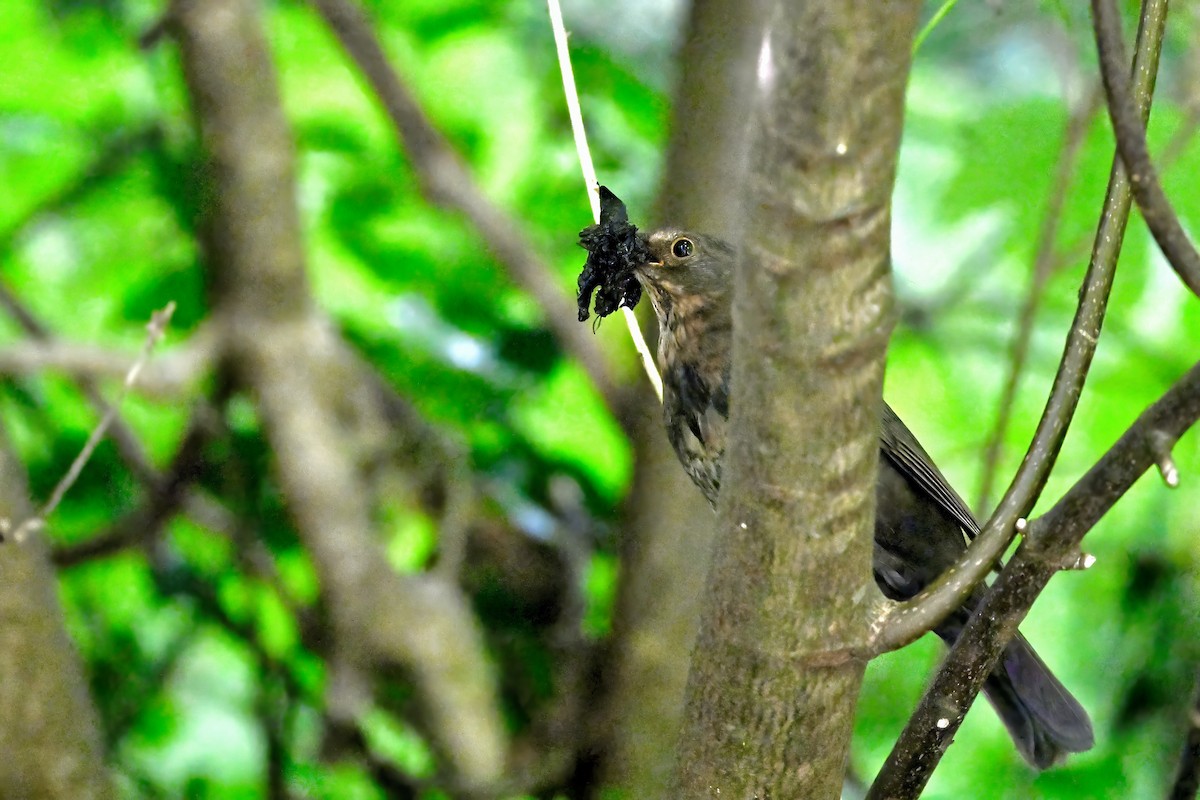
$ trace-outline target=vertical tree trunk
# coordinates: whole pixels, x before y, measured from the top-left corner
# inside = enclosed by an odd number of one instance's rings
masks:
[[[679,755],[678,798],[836,798],[840,794],[863,663],[846,658],[845,648],[862,639],[875,589],[870,573],[881,387],[886,343],[893,321],[889,257],[890,202],[902,123],[905,87],[919,2],[858,1],[845,3],[776,3],[757,60],[756,109],[753,113],[742,256],[735,282],[731,425],[721,497],[720,524],[689,683]]]
[[[48,559],[43,537],[36,532],[23,542],[8,541],[0,546],[0,797],[54,800],[90,800],[111,797],[111,787],[103,762],[97,720],[75,651],[66,633],[57,595],[56,577]],[[0,429],[0,517],[19,522],[29,516],[24,472]]]

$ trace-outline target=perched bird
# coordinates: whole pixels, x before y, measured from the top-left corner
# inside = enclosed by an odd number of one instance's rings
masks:
[[[658,363],[664,386],[664,418],[668,437],[689,476],[715,507],[721,483],[721,466],[729,414],[732,331],[732,285],[735,251],[729,244],[713,237],[664,228],[646,237],[650,258],[635,268],[636,276],[651,299],[659,324]],[[956,561],[967,545],[964,537],[978,534],[978,523],[911,432],[886,403],[881,421],[873,563],[875,580],[887,598],[910,599]],[[1095,742],[1090,721],[1084,709],[1061,684],[1020,634],[1006,648],[998,667],[987,679],[983,689],[1024,758],[1040,769],[1063,759],[1067,753],[1089,750]],[[934,630],[943,640],[953,644],[983,594],[979,589],[965,604]]]

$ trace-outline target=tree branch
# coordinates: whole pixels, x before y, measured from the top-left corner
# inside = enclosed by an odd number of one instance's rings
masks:
[[[52,340],[36,341],[18,342],[0,349],[0,375],[26,375],[49,371],[61,372],[78,379],[119,379],[128,373],[137,356],[124,351],[87,344]],[[151,396],[176,398],[189,392],[207,370],[211,352],[211,341],[202,334],[197,334],[184,346],[158,355],[142,370],[134,390]]]
[[[970,704],[1040,592],[1077,549],[1084,535],[1155,461],[1154,436],[1165,435],[1176,440],[1200,418],[1200,364],[1196,365],[1156,403],[1147,409],[1108,452],[1046,514],[1033,522],[1028,536],[970,620],[914,714],[867,797],[903,800],[917,797],[963,719]]]
[[[147,335],[140,354],[127,371],[119,394],[89,435],[83,447],[38,513],[26,519],[12,530],[12,537],[19,542],[31,531],[44,526],[46,518],[55,511],[65,495],[74,484],[97,447],[116,418],[121,403],[136,381],[156,345],[163,335],[175,308],[175,301],[170,301],[164,309],[153,313],[147,326]],[[9,521],[0,519],[0,542],[9,530]]]
[[[135,545],[148,543],[156,537],[164,524],[180,508],[192,484],[198,476],[202,465],[202,450],[209,440],[214,426],[211,411],[206,405],[197,409],[159,486],[152,490],[145,505],[116,522],[109,531],[74,545],[56,548],[50,556],[58,567],[69,567],[97,558],[103,557]]]
[[[914,597],[900,602],[881,599],[871,622],[869,635],[862,643],[847,649],[847,657],[866,660],[908,645],[933,629],[963,604],[977,586],[985,580],[1024,525],[1020,519],[1011,528],[988,524],[974,539],[956,563]]]
[[[1129,180],[1121,158],[1114,158],[1109,184],[1080,300],[1053,386],[1036,433],[1022,466],[982,533],[996,525],[1006,529],[1028,514],[1045,484],[1077,404],[1098,339],[1131,204]],[[1004,645],[1016,633],[1017,621],[1007,627],[986,652],[981,650],[981,627],[1003,617],[997,607],[1012,600],[1004,587],[1009,586],[1024,563],[1014,557],[964,630],[893,748],[869,793],[868,800],[902,800],[919,796]],[[1148,118],[1165,24],[1166,0],[1148,0],[1144,5],[1134,62],[1135,90],[1142,119]]]
[[[995,512],[955,564],[915,598],[899,603],[881,601],[880,611],[872,623],[870,636],[857,652],[868,658],[909,644],[934,627],[962,603],[976,585],[983,581],[1023,526],[1024,519],[1037,500],[1054,463],[1075,410],[1098,340],[1130,205],[1127,182],[1123,201],[1114,193],[1116,174],[1096,238],[1096,248],[1081,294],[1081,301],[1071,328],[1063,358],[1039,426],[1022,466]]]
[[[1093,20],[1101,73],[1107,96],[1107,105],[1118,149],[1131,177],[1132,191],[1147,225],[1167,260],[1193,293],[1200,295],[1200,255],[1184,230],[1174,209],[1164,192],[1149,154],[1145,131],[1145,122],[1131,99],[1128,79],[1124,73],[1125,56],[1118,13],[1112,0],[1092,0]]]
[[[161,478],[136,435],[118,414],[113,417],[110,427],[110,436],[121,458],[139,482],[152,487],[158,484]],[[40,320],[4,284],[0,282],[0,303],[31,338],[42,344],[53,345],[55,338],[53,332]],[[113,410],[103,395],[94,379],[81,375],[74,382],[98,414],[103,418]]]
[[[434,203],[458,210],[474,225],[495,257],[507,268],[512,278],[540,304],[545,316],[545,323],[565,351],[577,359],[611,407],[615,401],[615,389],[608,364],[587,326],[578,325],[574,301],[563,291],[554,272],[520,230],[520,223],[490,202],[475,182],[466,165],[429,118],[407,85],[389,62],[381,44],[361,9],[350,0],[310,0],[376,93],[402,145],[406,147],[425,194]]]
[[[441,753],[451,784],[461,791],[478,792],[498,782],[504,764],[506,740],[494,678],[485,656],[483,641],[466,599],[452,583],[423,575],[398,575],[390,568],[372,524],[373,501],[360,461],[387,430],[369,374],[314,306],[309,290],[294,190],[293,142],[280,105],[276,77],[252,0],[177,0],[172,8],[171,30],[178,40],[210,177],[205,234],[216,318],[234,380],[254,395],[288,511],[319,575],[331,618],[330,677],[326,699],[330,718],[352,724],[370,703],[372,669],[394,665],[406,668],[415,685],[432,741]]]
[[[161,493],[166,479],[150,460],[139,438],[118,413],[112,417],[109,429],[109,436],[123,462],[137,480],[152,494]],[[39,319],[25,304],[2,283],[0,283],[0,303],[37,346],[54,350],[60,346],[59,340],[44,322]],[[184,509],[191,518],[204,527],[219,531],[230,531],[234,526],[230,514],[220,503],[202,493],[189,493],[183,500]],[[104,418],[113,409],[101,391],[96,377],[85,374],[71,375],[73,381],[97,414]],[[200,350],[207,362],[211,356],[212,344],[208,330],[194,335],[193,340],[200,339]]]

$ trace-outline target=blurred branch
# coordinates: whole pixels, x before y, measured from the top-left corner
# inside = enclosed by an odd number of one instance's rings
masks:
[[[110,420],[109,435],[121,459],[136,479],[152,494],[162,493],[165,479],[151,462],[136,434],[128,427],[119,414],[115,413]],[[0,283],[0,303],[20,326],[39,346],[53,350],[59,347],[59,342],[47,325],[43,322],[2,283]],[[220,532],[229,532],[233,527],[230,514],[220,503],[202,493],[188,493],[183,500],[183,506],[188,515],[201,526]],[[97,379],[86,374],[71,375],[73,381],[96,412],[103,418],[114,411],[100,390]],[[212,345],[209,332],[205,331],[194,335],[193,340],[200,339],[199,352],[205,354],[205,361],[209,359]]]
[[[280,686],[282,682],[276,674],[260,666],[258,676],[259,684],[255,705],[255,710],[266,744],[264,772],[265,776],[265,800],[289,800],[291,796],[288,790],[288,768],[291,762],[288,751],[286,734],[287,694]]]
[[[1177,771],[1168,799],[1173,800],[1195,800],[1200,792],[1200,676],[1198,676],[1193,703],[1187,708],[1187,729]]]
[[[139,670],[126,678],[127,683],[121,687],[120,696],[129,700],[110,709],[106,716],[104,729],[105,747],[110,752],[119,749],[126,736],[135,728],[142,714],[168,690],[167,686],[180,662],[196,639],[198,624],[193,623],[184,630],[175,633],[160,655],[149,666],[148,673]],[[137,689],[131,692],[130,683]],[[118,668],[127,666],[121,663]]]
[[[153,488],[145,505],[122,518],[107,532],[77,544],[57,548],[52,553],[53,562],[60,567],[68,567],[106,556],[135,545],[146,545],[156,538],[164,523],[179,510],[190,487],[199,475],[203,449],[211,437],[213,423],[211,410],[205,405],[196,410],[176,452],[159,485]]]
[[[255,5],[251,0],[177,0],[172,9],[171,32],[176,35],[208,165],[210,201],[203,227],[215,309],[234,380],[254,394],[287,508],[319,575],[331,619],[332,641],[327,714],[350,725],[370,704],[371,670],[393,664],[406,668],[416,688],[427,727],[457,791],[478,792],[498,782],[504,765],[506,738],[496,688],[478,627],[465,598],[452,583],[425,575],[398,575],[391,569],[372,525],[373,502],[355,453],[377,441],[383,426],[363,429],[363,416],[378,412],[368,372],[315,309],[308,287],[295,192],[293,142],[279,100],[276,78]]]
[[[153,349],[162,337],[175,309],[175,301],[170,301],[164,309],[153,313],[147,328],[147,335],[141,352],[128,371],[115,403],[111,405],[90,434],[83,447],[53,491],[41,510],[11,529],[13,539],[19,542],[30,532],[43,526],[46,520],[57,508],[66,493],[74,484],[116,417],[118,409],[128,392],[136,382]],[[8,520],[0,519],[0,542],[10,530]]]
[[[138,356],[124,351],[82,343],[69,343],[57,339],[16,343],[0,349],[0,375],[21,375],[51,371],[58,371],[73,377],[91,380],[123,378],[129,371]],[[139,375],[135,390],[156,397],[175,397],[188,394],[208,368],[212,350],[212,339],[202,333],[195,336],[184,346],[162,354],[146,365]]]
[[[1088,99],[1071,113],[1068,119],[1064,138],[1041,225],[1033,264],[1031,281],[1020,310],[1008,358],[1009,371],[999,403],[997,417],[985,448],[981,481],[975,509],[978,514],[984,514],[990,502],[997,470],[1016,397],[1027,360],[1035,320],[1048,281],[1055,269],[1055,250],[1065,201],[1080,150],[1091,122],[1099,108],[1100,96],[1098,89],[1089,92]]]
[[[1033,585],[1022,577],[1030,558],[1032,533],[995,584],[960,636],[886,760],[868,796],[874,800],[915,798],[920,794],[1005,645],[1011,639],[1029,606],[1020,607],[1013,585]],[[1130,188],[1124,164],[1118,156],[1114,161],[1089,268],[1053,387],[1029,450],[1006,495],[968,552],[994,527],[1009,530],[1029,513],[1045,484],[1075,410],[1096,347],[1131,204]],[[1134,58],[1135,92],[1143,120],[1148,117],[1165,26],[1166,0],[1146,0]],[[1133,463],[1136,448],[1118,443],[1092,472],[1121,455]],[[1186,381],[1179,384],[1148,412],[1173,404],[1169,400]],[[1119,497],[1126,487],[1115,484],[1101,496]],[[1046,575],[1046,579],[1061,566],[1061,556]],[[1027,597],[1030,605],[1037,594]]]
[[[578,360],[612,408],[615,398],[611,372],[588,326],[578,324],[574,302],[562,289],[554,272],[521,232],[519,223],[486,198],[460,157],[430,119],[389,61],[377,36],[360,8],[350,0],[310,0],[376,93],[401,142],[405,146],[427,197],[434,203],[460,211],[475,226],[496,258],[507,268],[512,278],[541,305],[547,326],[565,350]]]
[[[1167,260],[1194,294],[1200,295],[1200,255],[1184,230],[1174,209],[1164,192],[1149,154],[1145,131],[1146,125],[1131,99],[1128,79],[1124,73],[1125,49],[1120,28],[1120,17],[1112,0],[1092,0],[1093,19],[1100,67],[1107,96],[1107,104],[1118,149],[1131,177],[1132,191],[1147,225]]]

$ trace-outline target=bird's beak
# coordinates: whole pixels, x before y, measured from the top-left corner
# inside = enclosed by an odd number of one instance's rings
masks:
[[[653,281],[653,277],[663,265],[661,261],[648,261],[637,265],[633,271],[634,275],[643,286],[647,286]]]

